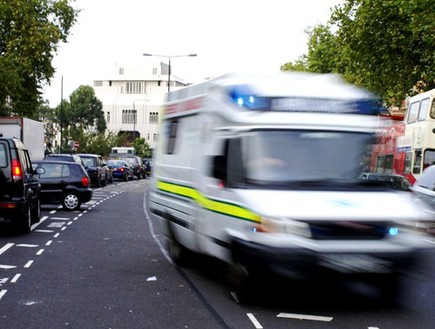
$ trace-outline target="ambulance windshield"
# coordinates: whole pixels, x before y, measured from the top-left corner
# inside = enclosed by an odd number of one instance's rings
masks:
[[[242,139],[242,156],[246,183],[260,184],[277,183],[286,183],[298,181],[321,181],[325,180],[354,181],[362,171],[368,167],[370,146],[374,141],[373,135],[366,133],[335,131],[287,130],[259,130],[251,132]]]

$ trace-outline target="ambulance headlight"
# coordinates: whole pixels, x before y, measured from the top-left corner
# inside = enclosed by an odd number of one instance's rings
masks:
[[[289,219],[285,218],[280,218],[262,217],[261,220],[253,229],[254,232],[265,233],[281,233],[292,234],[296,235],[310,238],[311,234],[310,229],[308,224],[303,222]]]

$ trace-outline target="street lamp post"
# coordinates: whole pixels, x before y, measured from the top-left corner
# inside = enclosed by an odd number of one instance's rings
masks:
[[[170,92],[170,86],[171,68],[171,58],[178,57],[195,57],[198,55],[196,54],[177,55],[170,55],[172,56],[165,55],[161,55],[144,53],[143,56],[147,56],[162,57],[168,58],[168,92]]]

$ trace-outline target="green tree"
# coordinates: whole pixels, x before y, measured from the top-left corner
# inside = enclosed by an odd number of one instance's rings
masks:
[[[387,105],[399,105],[406,96],[421,91],[435,88],[435,39],[434,35],[435,27],[435,13],[432,0],[347,0],[341,6],[336,6],[327,25],[314,27],[310,32],[306,67],[309,71],[326,73],[331,72],[340,73],[349,82],[365,87],[381,97]]]
[[[136,154],[140,157],[143,158],[147,157],[151,157],[151,150],[149,145],[145,140],[145,138],[138,138],[134,141],[133,146],[136,150]]]
[[[36,118],[38,109],[42,102],[41,91],[43,86],[50,83],[55,71],[52,65],[52,60],[58,49],[59,43],[67,41],[71,27],[75,24],[78,11],[72,8],[69,0],[0,0],[0,114],[5,115],[18,115]]]
[[[64,100],[57,106],[56,111],[57,115],[60,119],[64,136],[63,141],[68,139],[78,141],[84,131],[103,135],[107,127],[102,109],[103,107],[102,103],[95,95],[94,89],[90,86],[86,86],[82,85],[72,92],[69,98],[69,101]]]

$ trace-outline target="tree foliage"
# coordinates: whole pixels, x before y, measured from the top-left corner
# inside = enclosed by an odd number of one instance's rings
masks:
[[[133,146],[136,150],[136,154],[142,158],[148,158],[152,156],[151,150],[149,145],[145,140],[145,138],[138,138],[134,141]]]
[[[93,87],[82,85],[73,91],[69,98],[69,101],[63,99],[56,109],[56,113],[63,131],[63,135],[72,140],[79,140],[80,135],[85,131],[97,134],[103,134],[106,130],[107,126],[102,109],[104,104],[96,97]]]
[[[39,107],[43,102],[41,96],[41,90],[43,86],[50,83],[55,71],[52,65],[52,60],[58,49],[59,43],[67,41],[71,27],[75,24],[78,11],[69,6],[70,0],[0,0],[0,115],[19,115],[37,119],[37,112]]]
[[[341,5],[335,7],[327,25],[319,25],[309,31],[308,51],[305,69],[309,71],[323,73],[332,72],[342,74],[346,80],[366,88],[380,96],[387,105],[398,105],[408,95],[430,89],[435,88],[435,73],[434,69],[435,59],[435,13],[432,0],[347,0]],[[283,68],[293,66],[285,64]]]

